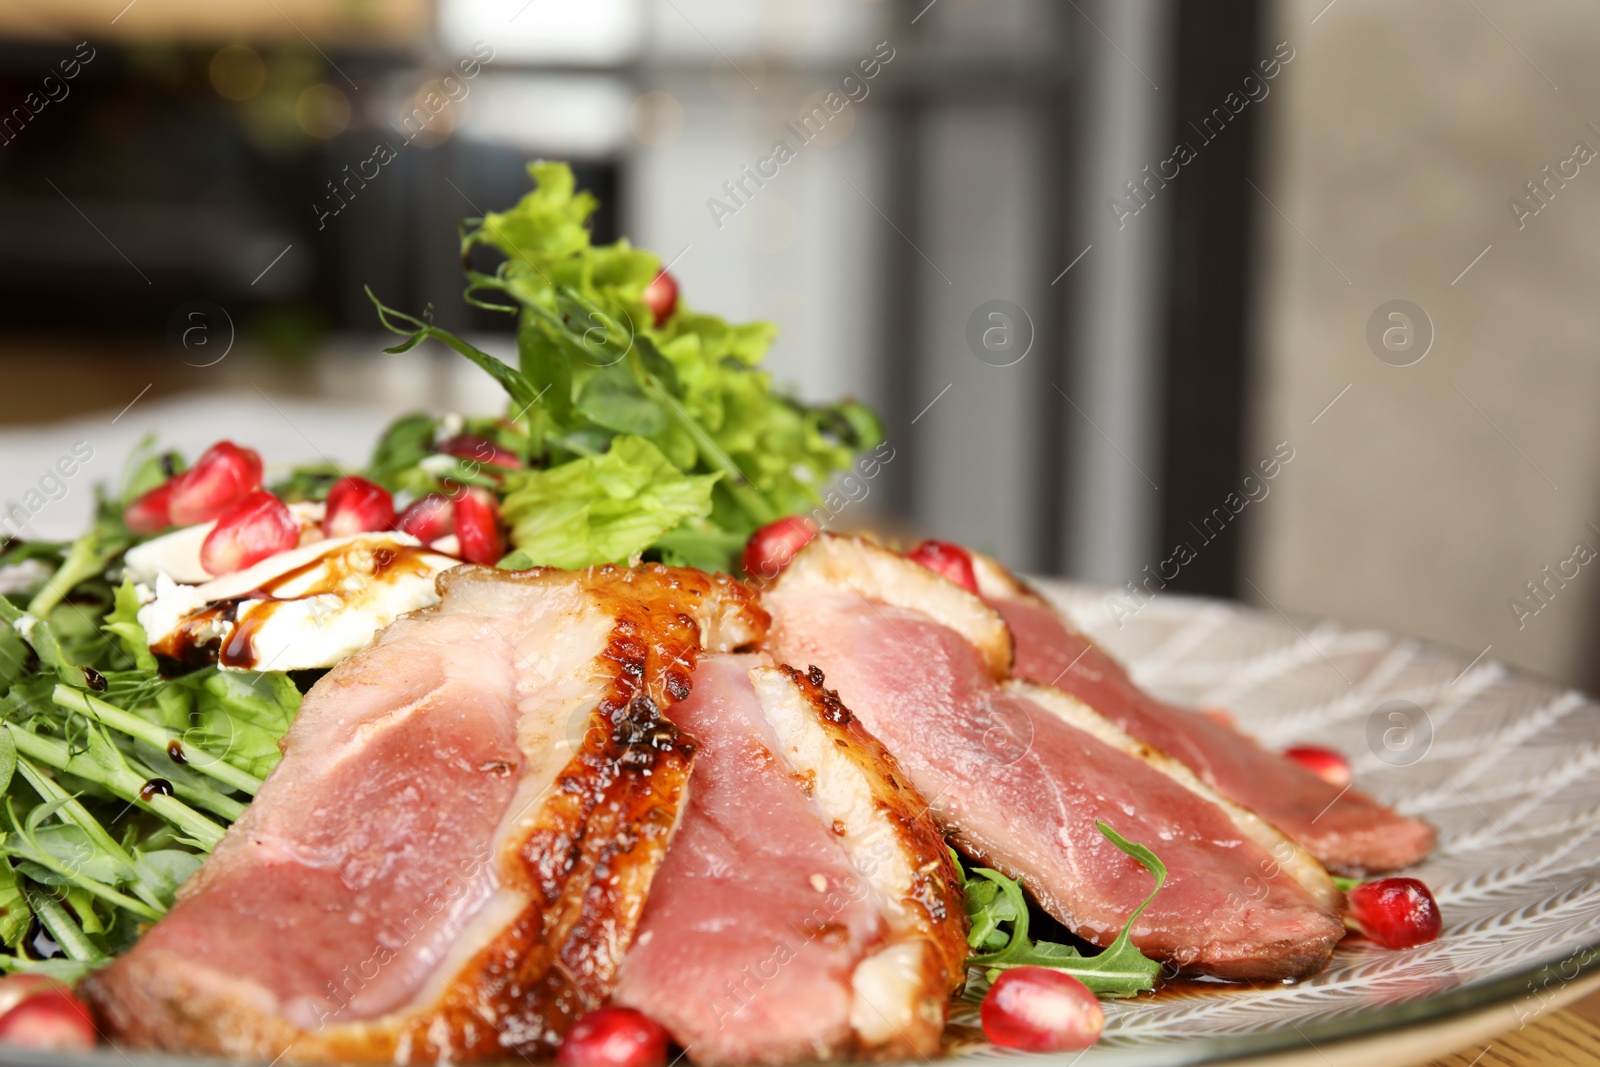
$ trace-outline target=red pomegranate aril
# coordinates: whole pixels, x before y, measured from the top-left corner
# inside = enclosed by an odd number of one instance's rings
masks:
[[[506,554],[506,542],[498,505],[493,495],[483,488],[471,487],[466,489],[454,503],[454,526],[459,546],[460,557],[467,562],[494,565]]]
[[[173,483],[169,481],[145,493],[129,504],[124,511],[124,523],[133,534],[143,535],[154,534],[173,525],[170,510],[170,501]]]
[[[1287,749],[1283,755],[1331,784],[1342,788],[1351,784],[1353,780],[1353,772],[1349,760],[1342,754],[1333,750],[1316,746],[1300,746]]]
[[[1069,975],[1043,967],[1025,966],[1003,971],[983,999],[980,1009],[981,1028],[992,1043],[1005,1047],[1038,1052],[1086,1049],[1096,1043],[1104,1026],[1104,1013],[1097,998],[1083,983]]]
[[[439,493],[430,493],[416,500],[402,512],[395,524],[396,528],[415,537],[424,544],[430,544],[454,532],[455,528],[454,512],[449,498]]]
[[[656,1067],[666,1062],[669,1035],[663,1027],[639,1011],[625,1007],[607,1006],[595,1010],[580,1018],[567,1033],[557,1053],[557,1063],[565,1067]]]
[[[774,580],[801,549],[816,536],[817,530],[807,519],[799,516],[789,516],[764,525],[755,531],[748,540],[742,556],[742,564],[745,574],[752,579]]]
[[[1405,877],[1390,877],[1358,884],[1347,892],[1347,924],[1385,948],[1394,949],[1409,948],[1436,940],[1442,928],[1442,914],[1428,887],[1419,880]]]
[[[392,495],[381,486],[360,477],[347,476],[334,483],[327,496],[323,521],[323,530],[327,537],[341,537],[359,533],[392,529],[396,520]]]
[[[286,504],[266,490],[256,490],[218,518],[216,527],[206,536],[201,548],[200,561],[206,571],[215,576],[235,573],[280,552],[297,546],[300,526]]]
[[[652,314],[654,326],[659,327],[667,321],[676,309],[678,297],[678,286],[674,277],[664,270],[657,274],[642,292],[641,299]]]
[[[171,479],[170,516],[173,524],[182,526],[205,522],[218,517],[241,500],[261,488],[263,469],[259,453],[224,440],[207,449],[192,468]]]
[[[70,987],[60,981],[42,974],[22,972],[0,978],[0,1017],[27,998],[49,990],[63,990],[70,991]]]
[[[80,1000],[64,987],[51,982],[49,987],[28,994],[0,1016],[0,1043],[27,1048],[60,1051],[75,1051],[92,1049],[97,1041],[97,1033],[88,1010]]]
[[[917,546],[907,557],[973,593],[979,592],[971,555],[962,547],[948,542],[928,540]]]
[[[464,459],[473,460],[485,465],[507,469],[522,469],[525,465],[521,457],[483,438],[462,435],[448,439],[438,446],[437,451]]]

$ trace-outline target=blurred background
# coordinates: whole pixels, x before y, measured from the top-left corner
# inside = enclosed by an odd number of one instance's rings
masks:
[[[1018,568],[1109,585],[1102,626],[1114,627],[1154,591],[1234,596],[1295,619],[1322,616],[1404,632],[1580,685],[1594,685],[1600,599],[1600,420],[1596,420],[1600,193],[1600,7],[1577,0],[1214,0],[585,0],[7,0],[0,21],[0,496],[20,500],[66,442],[89,441],[92,478],[115,478],[121,454],[148,429],[193,449],[230,434],[279,459],[359,459],[382,422],[404,408],[488,410],[498,402],[489,380],[442,349],[388,356],[363,285],[492,349],[512,349],[502,323],[461,303],[456,222],[507,206],[526,190],[528,158],[567,158],[602,201],[595,239],[625,234],[668,260],[691,305],[781,325],[771,369],[809,399],[854,393],[882,411],[895,452],[862,511],[994,551]],[[32,533],[69,537],[89,507],[82,491],[35,515]],[[794,156],[761,185],[746,176],[781,140]]]

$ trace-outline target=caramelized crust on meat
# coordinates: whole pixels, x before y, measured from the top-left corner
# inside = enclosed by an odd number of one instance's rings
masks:
[[[964,981],[968,925],[959,877],[942,832],[930,816],[928,805],[889,753],[841,703],[837,691],[824,688],[824,673],[813,665],[805,674],[786,665],[751,672],[771,721],[779,718],[772,709],[793,692],[810,704],[817,737],[777,726],[789,762],[808,771],[814,800],[832,820],[855,869],[874,887],[883,903],[890,934],[889,947],[863,963],[856,972],[858,1007],[854,1024],[862,1049],[893,1057],[928,1056],[938,1051],[949,999]]]
[[[84,988],[110,1036],[128,1044],[257,1059],[308,1062],[454,1062],[551,1054],[571,1020],[607,999],[683,806],[696,746],[660,714],[685,695],[700,652],[730,650],[760,638],[769,620],[740,583],[692,570],[654,566],[517,572],[463,566],[441,576],[442,603],[399,620],[316,684],[284,742],[285,758],[170,911],[130,952],[88,980]]]
[[[452,1062],[499,1058],[513,1052],[529,1056],[550,1056],[571,1024],[607,999],[681,810],[696,745],[660,717],[652,700],[641,690],[617,711],[614,726],[587,731],[582,749],[561,773],[514,863],[504,869],[507,886],[521,890],[532,902],[456,976],[436,1004],[397,1027],[386,1024],[339,1027],[296,1039],[286,1059],[323,1062],[353,1061]]]
[[[576,582],[602,611],[617,620],[611,643],[605,654],[618,667],[620,683],[602,712],[609,715],[629,700],[640,678],[654,703],[662,707],[687,695],[695,658],[702,652],[733,652],[751,647],[764,637],[771,620],[751,588],[727,575],[658,564],[645,564],[637,567],[601,566],[574,572],[545,566],[510,573],[481,567],[460,567],[439,577],[444,594],[488,575],[514,574],[520,582]]]
[[[631,951],[619,975],[614,1002],[642,1011],[666,1027],[694,1062],[712,1067],[827,1061],[849,1055],[904,1058],[937,1054],[950,996],[963,980],[967,921],[955,867],[923,800],[892,759],[824,685],[820,671],[801,672],[752,656],[704,656],[696,669],[692,696],[670,709],[675,721],[701,744],[684,819],[655,881]]]

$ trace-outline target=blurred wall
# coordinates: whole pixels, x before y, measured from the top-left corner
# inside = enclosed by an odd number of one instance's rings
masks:
[[[1600,302],[1594,293],[1600,274],[1600,162],[1582,163],[1600,150],[1600,6],[1578,0],[1415,0],[1296,0],[1279,5],[1274,40],[1288,40],[1298,54],[1276,89],[1259,234],[1262,248],[1254,460],[1286,441],[1295,453],[1256,515],[1247,571],[1260,603],[1408,632],[1571,682],[1593,684],[1595,606],[1600,596],[1600,384]],[[1423,312],[1386,309],[1369,345],[1369,318],[1391,300],[1408,300]],[[1544,182],[1536,200],[1527,182]],[[1428,321],[1434,338],[1422,354]]]

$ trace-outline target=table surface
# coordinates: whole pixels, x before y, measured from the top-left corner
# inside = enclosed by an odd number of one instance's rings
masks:
[[[1529,1024],[1526,1028],[1505,1033],[1486,1043],[1477,1043],[1431,1063],[1430,1067],[1593,1067],[1600,1064],[1600,993],[1592,993],[1570,1006]]]

